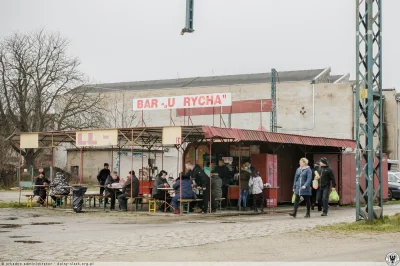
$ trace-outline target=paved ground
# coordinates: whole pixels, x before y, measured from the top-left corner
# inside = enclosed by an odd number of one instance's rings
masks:
[[[310,219],[304,219],[300,213],[299,218],[294,219],[285,214],[220,217],[216,215],[208,215],[192,214],[188,216],[167,216],[125,213],[91,212],[76,214],[69,211],[40,208],[32,209],[0,209],[0,261],[141,261],[357,261],[370,261],[383,262],[387,252],[394,251],[400,253],[400,233],[392,234],[334,234],[326,232],[315,232],[314,226],[344,222],[353,222],[355,217],[355,209],[345,208],[331,208],[329,217],[322,217],[315,211]],[[400,205],[385,206],[385,214],[392,214],[400,212]],[[40,241],[40,243],[30,244],[14,241]]]

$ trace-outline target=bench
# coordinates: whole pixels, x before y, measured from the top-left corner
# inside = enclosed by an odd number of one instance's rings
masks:
[[[24,195],[27,199],[26,206],[28,207],[32,207],[33,198],[36,196],[32,194],[27,194],[29,195]]]
[[[68,204],[68,200],[70,202],[70,206],[72,206],[72,195],[70,194],[64,195],[66,194],[57,194],[53,196],[60,199],[64,199],[64,206],[65,210]]]
[[[217,203],[217,209],[219,209],[219,211],[222,211],[222,201],[226,199],[224,198],[215,198],[215,200]]]
[[[130,204],[131,208],[132,211],[132,205],[134,200],[135,204],[135,208],[134,211],[136,212],[138,208],[139,200],[140,200],[141,205],[141,209],[143,209],[143,199],[149,199],[148,197],[142,196],[138,195],[140,196],[134,197],[127,197],[127,199],[133,199]]]
[[[178,200],[180,203],[182,207],[182,213],[184,213],[188,214],[190,210],[190,203],[195,202],[199,202],[204,200],[200,199],[181,199],[183,200]]]
[[[93,198],[94,202],[93,208],[94,207],[96,207],[96,199],[98,199],[99,201],[99,208],[100,206],[100,200],[105,199],[110,198],[101,194],[85,194],[84,196],[89,202],[89,208],[91,208],[91,201]],[[103,209],[105,210],[106,205],[106,201],[104,200],[103,203]]]

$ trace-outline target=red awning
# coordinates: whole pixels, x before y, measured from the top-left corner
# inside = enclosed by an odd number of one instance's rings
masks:
[[[338,139],[318,137],[304,136],[300,135],[266,132],[255,130],[236,129],[230,128],[222,128],[207,126],[203,126],[203,132],[206,139],[217,139],[215,138],[229,139],[237,141],[245,141],[268,142],[278,143],[293,144],[313,146],[325,146],[343,148],[355,148],[356,144],[355,141],[347,139]]]

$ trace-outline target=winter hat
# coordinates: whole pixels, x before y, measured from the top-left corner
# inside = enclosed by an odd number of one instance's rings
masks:
[[[328,161],[327,158],[324,157],[320,159],[320,163],[321,162],[326,165],[328,165]]]
[[[56,178],[64,178],[64,177],[63,173],[59,172],[56,173]]]

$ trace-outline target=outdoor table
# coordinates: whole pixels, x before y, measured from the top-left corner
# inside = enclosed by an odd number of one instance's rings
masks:
[[[165,201],[164,212],[166,212],[167,206],[167,205],[172,208],[174,209],[172,205],[168,203],[167,202],[167,192],[172,191],[174,191],[174,189],[170,187],[166,188],[158,188],[156,189],[161,190],[165,192]]]
[[[122,189],[122,186],[111,186],[107,187],[107,189],[120,190]],[[117,194],[116,192],[118,191],[114,191],[115,204],[117,200]],[[105,200],[104,203],[105,205]]]

